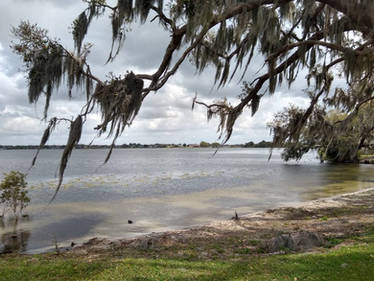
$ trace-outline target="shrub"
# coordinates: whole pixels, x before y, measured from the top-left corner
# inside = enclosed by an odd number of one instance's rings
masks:
[[[200,142],[200,147],[210,147],[211,146],[210,143],[203,141]]]
[[[26,175],[20,172],[16,171],[12,171],[4,175],[4,179],[0,182],[0,203],[12,210],[14,215],[17,216],[17,213],[22,214],[23,209],[27,207],[27,206],[30,201],[30,199],[27,194],[29,192],[25,189],[27,188],[27,184],[25,180]]]

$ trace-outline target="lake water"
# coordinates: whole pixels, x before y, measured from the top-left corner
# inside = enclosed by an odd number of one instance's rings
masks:
[[[308,154],[301,162],[284,163],[280,158],[280,151],[274,151],[271,162],[267,162],[269,149],[239,149],[228,148],[222,149],[213,157],[214,149],[177,149],[121,149],[115,150],[109,163],[101,166],[108,150],[78,150],[74,151],[65,174],[64,184],[53,203],[48,204],[54,192],[56,181],[55,175],[62,150],[42,150],[35,168],[28,172],[27,180],[30,187],[31,204],[26,210],[27,217],[20,219],[15,229],[15,222],[10,220],[0,220],[0,251],[18,250],[32,253],[45,251],[54,247],[56,241],[61,246],[69,245],[73,241],[78,243],[96,236],[111,238],[133,237],[140,234],[186,227],[232,217],[236,209],[239,215],[254,211],[286,205],[293,202],[301,202],[367,188],[374,186],[374,165],[338,165],[320,164],[313,153]],[[35,150],[0,150],[0,174],[12,170],[27,171]],[[134,224],[128,224],[128,220],[132,220]]]

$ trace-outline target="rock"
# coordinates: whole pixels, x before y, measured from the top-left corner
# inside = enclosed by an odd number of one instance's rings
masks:
[[[81,247],[88,250],[90,252],[99,252],[111,250],[112,246],[111,245],[111,241],[107,239],[103,238],[99,238],[95,237],[96,238],[93,238],[84,243],[83,244]],[[74,247],[75,250],[78,247]]]
[[[299,232],[297,233],[281,234],[271,240],[268,244],[268,250],[271,252],[278,252],[282,250],[287,249],[294,251],[306,250],[324,245],[324,239],[319,235],[315,233],[311,232]]]
[[[153,248],[156,244],[156,240],[155,238],[143,237],[145,238],[136,239],[132,241],[132,242],[128,244],[128,246],[136,248],[139,248],[143,250],[147,250]]]
[[[150,239],[146,239],[142,240],[140,246],[141,248],[146,250],[149,249],[153,248],[155,244],[155,239],[151,238]]]
[[[99,244],[97,245],[91,246],[89,250],[89,251],[98,252],[104,252],[108,251],[112,249],[111,245],[107,244]]]
[[[108,244],[111,242],[107,239],[103,238],[99,238],[95,237],[96,238],[93,238],[84,243],[83,245],[88,246],[96,245],[101,244]]]
[[[290,235],[288,234],[281,234],[274,238],[269,241],[267,247],[270,253],[271,252],[278,252],[283,249],[289,247]]]
[[[79,255],[88,255],[88,250],[83,248],[76,248],[72,251],[76,254]]]
[[[325,243],[323,237],[316,233],[310,232],[300,232],[302,233],[297,233],[295,236],[291,235],[293,238],[295,243],[296,249],[297,250],[306,250],[315,247],[320,247],[324,245]]]
[[[122,244],[120,240],[114,240],[116,241],[112,241],[110,244],[112,248],[117,249],[121,248],[122,246]]]

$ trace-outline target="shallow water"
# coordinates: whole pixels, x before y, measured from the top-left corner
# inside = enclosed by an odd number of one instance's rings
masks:
[[[207,223],[214,220],[230,218],[235,210],[240,214],[271,208],[294,202],[301,202],[371,187],[374,187],[373,165],[337,165],[321,164],[311,152],[299,163],[284,164],[279,157],[280,151],[275,151],[272,160],[267,162],[269,149],[221,149],[216,156],[212,157],[214,150],[210,149],[117,149],[107,165],[101,166],[107,150],[75,150],[65,174],[64,184],[55,201],[48,205],[56,184],[55,174],[62,150],[42,150],[36,166],[31,170],[27,178],[30,186],[31,205],[26,209],[27,217],[15,223],[7,220],[0,223],[0,251],[16,250],[30,252],[40,252],[53,248],[56,242],[61,246],[68,245],[73,241],[77,243],[94,236],[113,238],[130,237],[140,234]],[[0,150],[0,173],[16,170],[27,172],[34,150]],[[128,224],[129,219],[135,223]]]

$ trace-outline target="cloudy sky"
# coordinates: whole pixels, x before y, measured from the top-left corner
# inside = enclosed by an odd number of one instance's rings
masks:
[[[21,59],[11,52],[9,46],[14,38],[10,32],[11,26],[17,26],[21,20],[27,20],[49,30],[49,36],[59,38],[68,49],[74,48],[69,29],[71,23],[84,8],[85,4],[78,0],[0,0],[0,144],[6,145],[25,144],[38,144],[43,130],[46,126],[45,122],[41,121],[44,104],[43,99],[36,105],[28,105],[27,90],[27,82],[23,73]],[[209,102],[225,96],[235,103],[235,98],[240,92],[241,84],[235,79],[227,87],[218,91],[213,85],[214,71],[209,69],[199,76],[195,72],[193,66],[186,62],[164,88],[155,94],[150,94],[145,101],[132,127],[127,130],[117,143],[198,143],[202,140],[210,142],[217,141],[217,119],[207,123],[205,110],[198,107],[191,111],[192,100],[196,92],[200,100]],[[105,76],[110,72],[118,74],[131,70],[140,73],[150,73],[157,68],[170,36],[160,28],[156,22],[143,25],[133,24],[120,54],[114,63],[105,65],[111,41],[111,30],[109,18],[105,16],[92,24],[86,40],[94,44],[88,61],[92,66],[94,74],[105,80]],[[270,140],[270,136],[266,125],[272,118],[275,113],[281,110],[290,103],[305,106],[309,103],[302,92],[305,85],[303,75],[290,89],[282,88],[271,97],[265,98],[261,101],[259,112],[252,118],[249,111],[245,112],[237,122],[230,143],[244,143],[250,141]],[[49,116],[54,116],[71,118],[79,113],[84,100],[84,93],[76,92],[71,100],[67,99],[65,90],[61,89],[58,93],[55,93],[50,107]],[[99,116],[94,114],[89,118],[80,143],[89,143],[95,136],[94,126],[100,121]],[[50,140],[49,144],[65,144],[67,135],[67,127],[61,126]],[[262,65],[263,58],[257,56],[245,79],[250,80]],[[95,144],[111,143],[102,137],[96,140]]]

